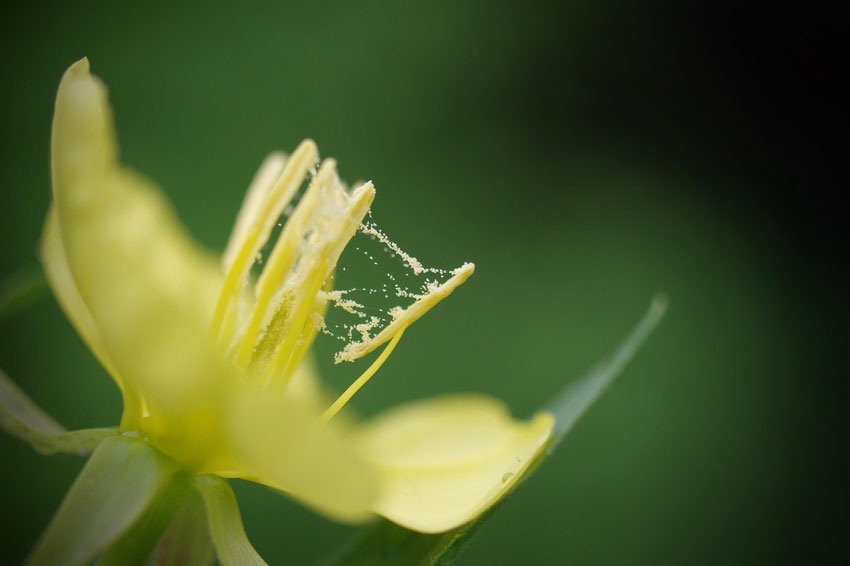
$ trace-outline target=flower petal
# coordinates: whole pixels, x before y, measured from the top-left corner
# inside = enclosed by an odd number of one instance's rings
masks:
[[[163,196],[151,183],[119,164],[111,115],[104,85],[89,74],[87,59],[71,66],[60,83],[53,124],[52,147],[53,190],[59,237],[69,269],[63,273],[58,250],[47,255],[55,273],[52,280],[63,302],[96,350],[111,361],[109,370],[125,382],[142,387],[144,396],[164,400],[175,387],[185,393],[205,376],[216,372],[206,334],[222,276],[216,260],[197,246],[183,230]],[[49,220],[45,236],[46,248],[58,248],[54,221]],[[80,300],[71,297],[72,280]],[[83,304],[90,315],[90,322],[83,314]],[[92,342],[95,327],[101,336]]]
[[[115,370],[97,326],[79,292],[70,270],[59,230],[58,218],[55,206],[50,206],[42,237],[40,249],[41,258],[48,281],[61,307],[72,324],[101,364],[106,368],[121,387],[120,377]]]
[[[441,532],[468,522],[484,511],[512,488],[538,453],[546,447],[554,422],[550,413],[540,413],[529,422],[514,420],[501,402],[479,395],[454,395],[416,402],[394,408],[365,424],[359,432],[358,445],[362,454],[377,470],[380,483],[376,512],[405,527],[427,533]]]
[[[322,382],[320,378],[316,362],[312,352],[308,352],[297,366],[284,392],[285,396],[292,400],[317,407],[327,406],[330,402],[329,398],[331,395]]]
[[[223,416],[229,450],[226,457],[211,463],[201,473],[211,473],[225,477],[237,477],[261,483],[286,492],[311,507],[338,520],[350,522],[362,520],[370,516],[376,492],[375,482],[372,471],[357,455],[343,426],[336,422],[324,426],[318,422],[318,413],[314,407],[258,389],[251,394],[248,388],[242,387],[235,391]]]

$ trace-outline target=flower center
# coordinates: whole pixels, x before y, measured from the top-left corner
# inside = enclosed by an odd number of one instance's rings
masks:
[[[325,327],[324,315],[331,300],[345,308],[340,292],[333,294],[331,284],[339,257],[359,227],[385,238],[373,225],[361,226],[376,193],[371,181],[349,190],[337,176],[335,160],[325,159],[311,179],[302,197],[283,227],[258,277],[252,278],[251,271],[284,211],[292,208],[292,202],[318,162],[318,149],[312,140],[303,141],[289,158],[274,154],[266,161],[250,187],[223,259],[226,276],[211,323],[211,331],[218,347],[233,364],[267,388],[285,389],[319,331]],[[474,265],[466,264],[453,272],[450,279],[441,285],[434,284],[409,307],[390,309],[391,321],[373,337],[364,331],[360,340],[349,342],[337,357],[337,361],[354,361],[389,341],[387,348],[322,416],[327,421],[366,383],[390,355],[407,326],[447,295],[473,272]]]

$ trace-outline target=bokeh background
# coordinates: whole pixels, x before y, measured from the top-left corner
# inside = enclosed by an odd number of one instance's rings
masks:
[[[194,235],[211,248],[222,249],[244,189],[263,156],[274,148],[290,151],[303,137],[315,138],[324,155],[338,157],[344,179],[373,179],[378,190],[373,217],[394,240],[428,264],[449,268],[471,259],[477,272],[465,286],[408,332],[388,364],[354,401],[366,416],[396,402],[452,391],[482,391],[505,399],[518,416],[529,415],[618,344],[658,290],[670,295],[669,316],[625,373],[534,478],[487,524],[456,564],[770,564],[835,559],[846,544],[832,537],[848,487],[837,461],[847,447],[840,436],[846,373],[846,211],[834,195],[847,190],[847,95],[838,78],[846,75],[847,18],[821,4],[612,2],[525,2],[212,2],[204,4],[80,2],[33,3],[0,7],[0,146],[0,276],[32,263],[49,195],[48,142],[54,92],[64,68],[84,55],[109,85],[125,161],[159,182]],[[50,295],[0,325],[0,366],[68,428],[117,424],[121,407],[117,390],[72,330]],[[84,461],[72,456],[42,457],[14,438],[0,438],[0,563],[18,563],[33,544]],[[334,524],[257,485],[234,482],[250,539],[271,564],[312,564],[357,533],[357,528]],[[335,387],[343,387],[353,370],[332,365],[333,342],[318,343],[321,367]]]

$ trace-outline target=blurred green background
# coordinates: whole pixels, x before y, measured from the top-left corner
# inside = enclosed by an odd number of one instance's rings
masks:
[[[372,179],[378,190],[373,219],[399,244],[429,265],[451,268],[469,259],[478,265],[474,278],[410,331],[385,367],[354,401],[367,416],[396,402],[452,391],[481,391],[505,399],[517,415],[527,416],[614,347],[639,318],[657,290],[672,300],[668,317],[625,373],[540,471],[483,529],[456,564],[744,564],[807,561],[833,552],[822,534],[832,529],[831,507],[847,486],[831,465],[837,447],[828,431],[838,429],[841,334],[836,330],[848,311],[836,275],[846,260],[846,212],[831,200],[831,188],[846,186],[845,150],[830,137],[846,130],[845,92],[831,87],[839,34],[846,38],[846,21],[814,7],[809,13],[718,4],[683,7],[671,2],[578,2],[550,5],[532,0],[520,3],[451,2],[169,3],[38,3],[0,8],[0,59],[4,75],[0,104],[2,214],[0,276],[32,263],[49,196],[48,143],[54,93],[64,68],[84,55],[109,86],[125,161],[160,183],[193,233],[210,248],[222,250],[245,187],[266,152],[291,149],[305,136],[316,139],[324,156],[337,157],[344,179]],[[118,391],[70,327],[51,297],[1,323],[0,366],[48,411],[69,428],[117,424],[121,409]],[[84,461],[70,456],[42,457],[15,439],[0,435],[0,562],[18,563],[33,544]],[[312,564],[357,533],[357,528],[334,524],[259,486],[234,481],[249,537],[270,564]],[[343,387],[353,370],[332,366],[333,341],[319,342],[320,365],[335,387]]]

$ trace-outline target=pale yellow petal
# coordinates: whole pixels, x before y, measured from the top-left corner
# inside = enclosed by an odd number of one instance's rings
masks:
[[[101,349],[107,353],[114,370],[125,383],[139,386],[147,404],[168,406],[165,413],[173,412],[207,376],[220,373],[206,337],[209,322],[222,279],[217,261],[195,244],[182,228],[162,194],[150,182],[117,163],[117,151],[105,86],[89,74],[87,60],[74,64],[63,77],[57,97],[52,140],[53,193],[62,245],[77,292],[100,333]]]
[[[122,392],[124,405],[122,420],[122,426],[128,428],[136,428],[142,413],[142,405],[136,385],[124,383],[109,355],[106,345],[96,324],[78,291],[69,267],[59,229],[58,218],[55,207],[51,205],[45,225],[41,241],[40,254],[46,276],[57,300],[74,327],[98,360],[114,379]]]
[[[442,532],[472,520],[509,491],[539,453],[546,447],[555,420],[549,413],[540,413],[528,422],[513,419],[500,401],[477,395],[454,395],[416,402],[394,408],[363,425],[358,435],[358,446],[363,457],[375,468],[380,484],[375,511],[400,525],[426,533]]]
[[[50,206],[44,228],[40,248],[40,255],[47,279],[56,298],[68,318],[89,348],[101,363],[121,386],[120,377],[115,370],[96,324],[78,291],[69,267],[61,238],[55,206]]]
[[[313,408],[293,400],[269,395],[260,389],[252,394],[242,387],[229,401],[223,415],[223,424],[229,449],[226,458],[213,462],[203,471],[226,477],[238,477],[265,484],[288,493],[303,503],[335,519],[348,522],[364,520],[370,516],[376,492],[375,478],[372,471],[357,454],[343,426],[321,425]]]
[[[305,355],[295,370],[290,380],[288,385],[284,391],[284,395],[295,401],[304,403],[318,408],[325,406],[328,402],[329,393],[324,387],[320,379],[317,365],[312,352]]]
[[[107,89],[101,81],[89,73],[89,61],[84,58],[70,66],[61,79],[56,99],[51,137],[51,164],[54,196],[63,207],[88,209],[96,205],[104,195],[105,187],[100,183],[92,183],[91,179],[106,176],[116,165],[118,151],[111,112],[108,106]]]

